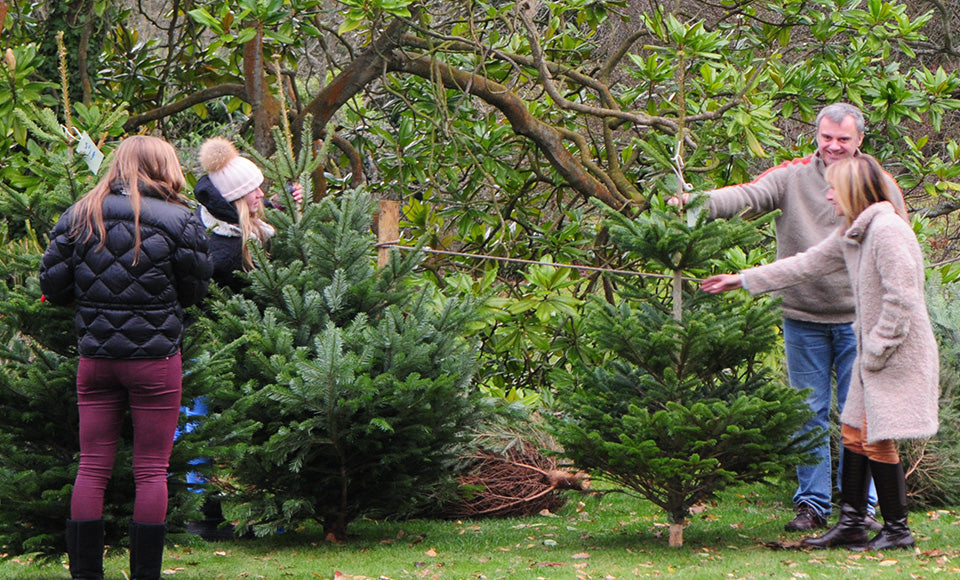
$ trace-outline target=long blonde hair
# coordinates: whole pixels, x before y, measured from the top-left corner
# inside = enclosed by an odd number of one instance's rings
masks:
[[[146,190],[149,195],[171,203],[186,205],[184,198],[180,195],[186,182],[174,147],[162,139],[146,136],[132,136],[122,141],[115,151],[107,173],[95,186],[76,203],[71,223],[73,236],[86,242],[96,235],[99,239],[98,250],[103,248],[106,242],[106,229],[103,218],[103,203],[112,188],[121,188],[124,193],[129,196],[134,215],[135,242],[133,264],[138,261],[141,242],[140,225],[141,191]]]
[[[247,241],[254,238],[260,242],[266,241],[273,233],[273,228],[264,220],[265,214],[264,207],[261,203],[252,215],[245,196],[232,202],[238,214],[238,224],[241,231],[242,242],[242,258],[244,269],[248,271],[254,268],[253,261]]]
[[[908,214],[894,201],[898,194],[891,188],[886,174],[877,161],[871,155],[859,154],[854,156],[836,161],[827,167],[825,178],[827,182],[834,190],[835,199],[847,218],[847,222],[851,223],[870,205],[884,201],[892,202],[898,215],[909,222]]]

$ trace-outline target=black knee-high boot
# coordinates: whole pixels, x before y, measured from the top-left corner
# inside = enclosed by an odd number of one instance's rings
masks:
[[[145,524],[133,522],[129,528],[131,580],[161,580],[162,561],[166,531],[166,524]]]
[[[68,520],[66,524],[66,540],[71,578],[77,580],[103,580],[104,524],[102,519],[96,520]]]
[[[883,519],[883,527],[879,533],[865,545],[865,549],[877,551],[891,549],[905,549],[914,547],[915,542],[907,523],[908,515],[906,496],[905,478],[902,463],[893,464],[876,462],[871,460],[870,464],[877,490],[878,501]]]
[[[864,545],[869,539],[864,523],[867,507],[868,488],[871,475],[870,463],[867,457],[853,452],[845,448],[843,452],[842,469],[840,517],[836,525],[820,536],[803,539],[803,545],[812,548],[825,548],[837,546]]]

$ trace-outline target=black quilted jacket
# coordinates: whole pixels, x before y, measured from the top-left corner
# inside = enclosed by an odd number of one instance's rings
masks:
[[[50,234],[50,243],[43,256],[39,277],[41,288],[47,300],[55,304],[75,303],[79,354],[84,357],[118,359],[152,359],[175,355],[182,344],[184,308],[200,301],[205,295],[212,271],[203,227],[188,208],[147,196],[149,192],[143,192],[140,217],[141,249],[138,262],[133,264],[135,235],[133,211],[128,196],[113,192],[104,199],[103,212],[107,235],[106,245],[99,251],[97,235],[85,242],[70,235],[70,217],[74,208],[68,208]]]

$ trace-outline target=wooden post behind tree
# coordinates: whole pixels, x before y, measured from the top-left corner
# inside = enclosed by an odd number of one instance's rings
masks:
[[[378,244],[394,243],[398,241],[399,237],[399,202],[394,200],[380,200],[379,204],[378,219]],[[389,261],[389,248],[381,245],[378,254],[378,267],[384,267]]]

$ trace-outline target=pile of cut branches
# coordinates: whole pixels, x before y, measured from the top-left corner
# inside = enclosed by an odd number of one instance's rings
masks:
[[[482,445],[464,458],[465,466],[460,477],[461,497],[444,505],[442,515],[449,518],[516,517],[537,514],[545,510],[552,511],[564,503],[563,497],[556,491],[567,489],[586,490],[591,485],[588,476],[582,472],[572,473],[558,468],[556,461],[552,456],[542,453],[538,446],[515,435],[505,439],[502,433],[497,436],[492,435],[478,440]],[[500,451],[491,451],[491,445],[503,447]]]

